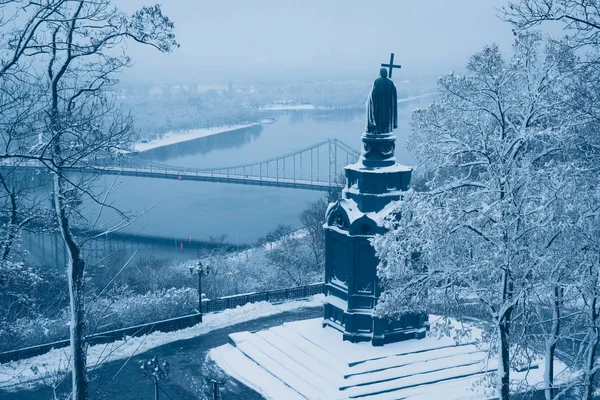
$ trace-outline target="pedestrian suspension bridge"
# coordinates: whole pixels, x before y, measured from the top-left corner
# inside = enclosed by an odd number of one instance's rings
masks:
[[[124,157],[113,161],[110,165],[75,167],[71,168],[77,172],[164,179],[171,179],[183,181],[197,181],[280,187],[324,191],[344,186],[340,176],[344,166],[356,162],[361,154],[337,139],[329,139],[324,141],[293,152],[266,160],[248,164],[227,167],[209,168],[187,168],[149,162],[138,156]]]

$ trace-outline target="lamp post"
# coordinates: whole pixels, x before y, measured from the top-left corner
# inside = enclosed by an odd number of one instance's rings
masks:
[[[210,272],[210,266],[204,267],[201,261],[198,261],[197,267],[191,266],[189,268],[191,274],[197,273],[198,277],[198,309],[200,317],[200,322],[203,323],[202,300],[202,276],[208,276]]]
[[[217,400],[221,399],[220,393],[219,386],[224,386],[227,382],[224,380],[220,380],[215,377],[209,376],[204,376],[204,380],[205,384],[203,387],[204,394],[208,395],[213,400]]]
[[[225,381],[218,381],[214,379],[211,379],[210,382],[212,384],[213,400],[218,400],[220,396],[219,395],[219,390],[218,386],[220,385],[224,385],[225,383]]]
[[[145,379],[149,379],[154,383],[155,387],[155,400],[159,400],[159,393],[158,388],[159,381],[167,377],[169,373],[169,363],[165,360],[161,364],[156,356],[146,362],[141,362],[140,368]]]

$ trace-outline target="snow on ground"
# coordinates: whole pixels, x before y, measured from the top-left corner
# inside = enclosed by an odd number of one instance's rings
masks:
[[[258,253],[261,252],[269,252],[282,246],[285,239],[297,239],[299,240],[307,237],[309,233],[305,227],[300,227],[288,233],[285,238],[280,238],[273,241],[264,243],[258,246],[253,246],[249,248],[228,254],[227,257],[231,262],[246,262]],[[183,265],[187,268],[188,262]],[[204,261],[204,259],[200,261]]]
[[[424,98],[436,95],[438,94],[437,92],[433,92],[431,93],[427,93],[422,95],[414,96],[407,98],[400,99],[396,102],[400,103],[409,102],[415,100]]]
[[[162,138],[156,138],[145,143],[139,142],[134,145],[134,151],[141,152],[164,146],[178,143],[229,131],[245,128],[259,124],[260,123],[253,123],[249,124],[229,125],[228,126],[205,128],[182,131],[171,131],[164,134]]]
[[[115,360],[128,358],[165,344],[181,340],[193,338],[211,331],[244,322],[306,307],[315,307],[323,304],[324,295],[316,295],[307,300],[292,301],[275,305],[267,302],[261,302],[253,303],[218,313],[204,314],[203,322],[192,327],[173,332],[157,332],[139,337],[133,337],[107,344],[93,346],[88,349],[88,366],[92,368],[100,364]],[[15,388],[23,385],[32,386],[40,383],[49,376],[69,369],[69,348],[63,348],[53,350],[43,355],[27,359],[0,365],[0,388]]]
[[[325,110],[338,109],[335,107],[324,107],[316,106],[312,104],[289,104],[284,102],[280,103],[272,104],[260,107],[259,108],[260,111],[286,111],[309,110]],[[398,100],[398,103],[410,102],[411,101],[432,96],[438,94],[435,92],[401,99]]]
[[[311,104],[298,104],[294,105],[290,104],[272,104],[274,105],[269,105],[259,108],[260,111],[281,111],[302,110],[313,110],[318,108]]]
[[[215,353],[211,352],[211,358],[219,365],[224,368],[227,373],[238,381],[243,383],[269,399],[305,400],[305,398],[285,384],[263,369],[257,368],[255,363],[230,345],[221,352]],[[236,374],[237,370],[253,371],[252,375],[244,374]],[[236,368],[230,368],[229,365],[236,366]]]
[[[473,326],[469,337],[458,335],[444,336],[428,335],[425,339],[411,340],[374,347],[369,343],[352,343],[342,340],[342,333],[330,327],[322,328],[322,318],[291,322],[256,333],[240,332],[229,335],[232,343],[212,349],[209,355],[225,372],[260,393],[268,399],[290,399],[297,398],[334,400],[360,397],[366,400],[421,399],[487,399],[493,396],[493,389],[487,384],[488,380],[497,369],[497,358],[487,352],[485,345],[479,348],[482,331]],[[531,371],[511,371],[512,387],[516,391],[543,385],[543,361],[534,361]],[[566,383],[571,377],[563,363],[556,360],[555,367],[557,382]],[[441,318],[431,315],[432,330],[441,329]],[[458,332],[463,326],[451,319],[452,333]]]

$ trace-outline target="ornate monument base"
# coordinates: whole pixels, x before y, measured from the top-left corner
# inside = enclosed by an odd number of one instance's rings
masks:
[[[381,291],[376,271],[379,262],[369,241],[373,236],[386,232],[378,224],[393,211],[393,201],[400,200],[403,192],[409,188],[412,168],[397,164],[394,156],[395,138],[392,134],[374,134],[366,133],[362,136],[363,146],[362,155],[357,163],[345,167],[346,185],[342,193],[342,198],[329,206],[326,215],[325,233],[326,239],[326,265],[325,288],[326,298],[323,325],[333,327],[343,333],[343,339],[353,342],[370,341],[375,346],[403,340],[424,338],[428,327],[428,318],[426,314],[418,313],[408,313],[398,320],[380,319],[373,314]]]

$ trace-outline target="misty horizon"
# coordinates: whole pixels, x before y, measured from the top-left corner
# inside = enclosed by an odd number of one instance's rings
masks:
[[[320,3],[313,0],[281,4],[273,0],[261,0],[250,3],[234,0],[218,2],[192,2],[181,0],[162,0],[163,11],[175,24],[175,32],[181,47],[170,54],[160,54],[152,49],[134,45],[129,46],[134,65],[123,73],[121,80],[130,84],[151,84],[212,83],[216,82],[261,83],[297,82],[320,80],[371,80],[376,78],[380,64],[388,61],[390,52],[396,53],[396,61],[403,69],[395,74],[396,80],[427,76],[432,78],[463,69],[469,56],[488,44],[497,43],[505,53],[511,50],[512,37],[511,26],[497,17],[497,9],[506,2],[498,0],[487,2],[434,0],[425,3],[413,0],[398,2],[386,1],[376,6],[359,1]],[[145,4],[146,0],[131,0],[122,6],[126,12],[133,12]],[[376,18],[368,18],[369,13],[378,13]]]

